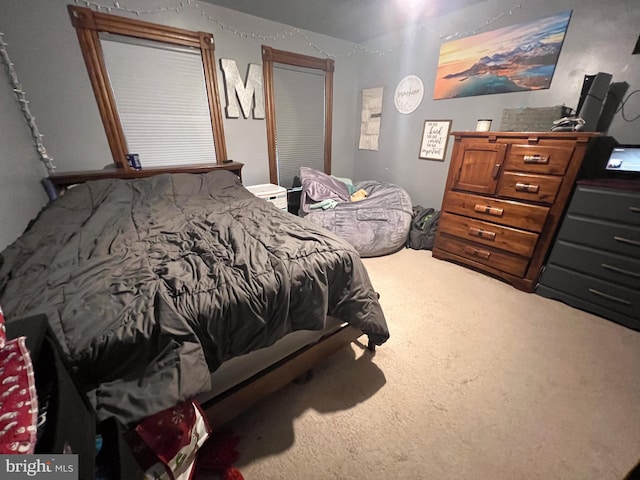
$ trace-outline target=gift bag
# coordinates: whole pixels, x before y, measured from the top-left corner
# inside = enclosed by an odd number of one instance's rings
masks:
[[[25,336],[7,341],[2,310],[0,310],[0,454],[33,454],[37,438],[38,405],[33,366],[29,352],[26,347]]]
[[[205,416],[200,407],[195,401],[185,401],[173,407],[146,418],[134,428],[128,431],[125,435],[134,455],[148,479],[161,480],[190,480],[193,474],[198,451],[208,438],[211,431]]]

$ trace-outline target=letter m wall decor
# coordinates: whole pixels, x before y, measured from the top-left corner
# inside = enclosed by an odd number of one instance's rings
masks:
[[[239,101],[244,118],[248,118],[253,105],[253,119],[265,119],[263,82],[263,74],[261,65],[255,64],[249,64],[246,83],[244,83],[240,74],[235,60],[227,59],[221,59],[220,61],[225,83],[225,91],[227,103],[226,110],[226,114],[227,118],[239,118],[240,114],[238,103]]]

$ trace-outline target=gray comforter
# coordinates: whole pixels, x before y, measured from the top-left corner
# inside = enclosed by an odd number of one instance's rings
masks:
[[[323,328],[328,314],[359,328],[379,345],[389,338],[384,316],[358,253],[347,243],[326,230],[280,210],[245,190],[233,174],[219,171],[201,175],[175,174],[132,180],[102,180],[79,185],[45,208],[24,234],[0,255],[0,303],[8,320],[44,312],[79,378],[91,395],[100,418],[114,415],[125,423],[136,421],[210,388],[210,374],[227,359],[269,345],[293,330]]]

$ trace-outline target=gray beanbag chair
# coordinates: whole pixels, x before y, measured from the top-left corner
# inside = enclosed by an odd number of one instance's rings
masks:
[[[317,170],[306,167],[300,167],[300,179],[302,187],[299,214],[316,224],[328,229],[352,244],[362,257],[369,257],[385,255],[396,251],[405,245],[410,227],[412,212],[412,202],[407,192],[397,185],[375,181],[364,181],[353,184],[351,191],[362,189],[367,192],[367,198],[357,201],[351,201],[350,195],[350,186],[331,176]],[[326,209],[317,206],[324,205]]]

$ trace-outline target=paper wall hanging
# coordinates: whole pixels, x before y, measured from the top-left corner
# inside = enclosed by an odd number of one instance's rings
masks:
[[[364,150],[371,150],[378,151],[378,146],[382,107],[383,87],[374,88],[364,89],[362,93],[361,132],[360,131],[359,149]]]

